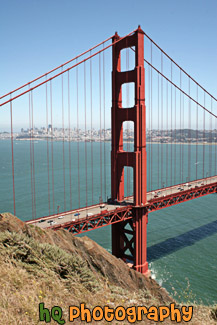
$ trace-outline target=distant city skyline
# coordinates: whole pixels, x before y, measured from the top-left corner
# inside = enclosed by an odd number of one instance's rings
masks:
[[[13,136],[14,140],[40,140],[69,141],[75,142],[79,141],[84,142],[98,142],[111,141],[111,128],[105,129],[88,129],[84,130],[75,128],[65,129],[53,127],[49,124],[48,127],[34,128],[21,129],[20,132],[14,132]],[[160,143],[189,143],[193,144],[200,143],[213,143],[217,144],[217,130],[204,130],[182,129],[175,129],[173,130],[169,129],[165,130],[155,129],[147,130],[146,135],[146,139],[147,143],[149,142]],[[134,142],[134,129],[123,129],[123,140],[126,141]],[[11,138],[11,133],[6,132],[0,133],[0,140],[9,139]]]

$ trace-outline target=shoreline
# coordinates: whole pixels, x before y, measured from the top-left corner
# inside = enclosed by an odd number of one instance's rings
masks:
[[[176,145],[217,145],[217,142],[208,143],[206,142],[197,142],[191,143],[193,142],[187,143],[189,142],[162,142],[164,143],[158,142],[146,142],[146,144],[152,145],[150,144]],[[14,141],[47,141],[47,139],[50,143],[51,141],[56,142],[62,142],[63,140],[63,139],[56,139],[48,138],[50,139],[42,138],[34,138],[16,139],[15,137]],[[107,143],[111,142],[111,140],[101,141],[97,139],[98,140],[90,141],[80,140],[80,141],[64,139],[64,141],[65,142],[71,142],[90,143],[102,143],[106,142]],[[11,140],[11,138],[0,138],[0,142],[2,140]],[[123,143],[133,143],[135,142],[131,141],[124,140]]]

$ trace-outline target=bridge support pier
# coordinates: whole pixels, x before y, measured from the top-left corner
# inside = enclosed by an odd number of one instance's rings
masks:
[[[139,272],[143,274],[147,274],[148,272],[147,251],[147,230],[148,216],[148,212],[143,208],[135,208],[134,211],[134,224],[135,222],[134,231],[134,268]]]
[[[147,249],[147,233],[148,213],[145,207],[139,208],[135,207],[133,210],[133,219],[127,220],[124,222],[117,223],[112,225],[112,252],[115,256],[124,260],[125,262],[132,263],[134,269],[143,274],[148,274]]]

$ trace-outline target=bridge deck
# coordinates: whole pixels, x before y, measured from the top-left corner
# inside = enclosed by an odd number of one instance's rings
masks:
[[[131,218],[132,218],[133,201],[133,197],[127,197],[123,203],[103,203],[70,211],[28,221],[25,223],[35,225],[42,228],[51,228],[55,230],[62,228],[67,229],[77,234]],[[174,205],[209,194],[217,193],[217,176],[207,178],[181,184],[174,186],[168,187],[150,192],[147,193],[147,208],[149,212],[155,211],[166,207]]]

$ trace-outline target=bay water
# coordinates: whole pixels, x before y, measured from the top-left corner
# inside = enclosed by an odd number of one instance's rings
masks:
[[[15,190],[16,206],[16,215],[23,221],[31,219],[35,216],[32,207],[32,200],[34,200],[33,185],[35,189],[36,216],[39,217],[54,213],[72,209],[96,203],[100,200],[105,200],[111,195],[110,182],[111,174],[110,165],[111,142],[102,143],[98,142],[88,143],[64,142],[64,161],[63,157],[63,144],[59,141],[50,142],[44,141],[20,141],[14,140],[14,149]],[[198,303],[213,304],[217,302],[217,194],[213,194],[149,214],[147,251],[149,266],[153,277],[179,301],[189,302],[194,301]],[[167,145],[152,144],[147,146],[147,184],[148,190],[154,190],[161,187],[179,183],[216,174],[216,146],[191,145],[190,152],[188,146],[177,144]],[[11,140],[0,140],[0,212],[13,212],[13,195],[11,149]],[[111,227],[107,226],[84,234],[90,237],[106,249],[111,252]],[[132,195],[133,174],[131,169],[126,168],[125,177],[125,195]],[[34,153],[35,185],[31,176],[31,163],[33,165],[30,148],[34,144]],[[125,144],[125,149],[132,150],[132,144]],[[52,145],[53,147],[53,174],[52,171]],[[203,165],[203,156],[206,160]],[[63,162],[66,167],[63,171]],[[189,151],[191,159],[189,163]]]

